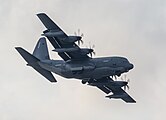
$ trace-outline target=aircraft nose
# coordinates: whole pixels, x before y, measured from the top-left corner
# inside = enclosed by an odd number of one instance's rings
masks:
[[[133,63],[132,65],[131,63],[129,66],[129,69],[133,69],[134,67]]]
[[[77,36],[77,40],[81,40],[83,38],[81,36]]]

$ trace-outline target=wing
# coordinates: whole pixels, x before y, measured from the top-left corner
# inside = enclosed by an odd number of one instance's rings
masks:
[[[107,87],[103,85],[104,86],[95,86],[107,94],[109,94],[111,92]]]
[[[121,98],[123,100],[128,103],[136,103],[136,101],[128,94],[121,88],[119,87],[114,87],[110,86],[112,87],[108,86],[109,90],[110,88],[113,93],[113,95],[107,96],[106,97],[110,98],[114,98],[114,96],[117,98]]]
[[[52,30],[58,34],[58,32],[61,36],[62,37],[67,37],[66,33],[57,25],[44,13],[41,13],[37,14],[38,17],[44,25],[48,30]]]
[[[116,96],[117,98],[121,98],[123,100],[128,103],[136,103],[136,101],[129,95],[120,87],[107,85],[107,86],[113,93],[114,94],[109,96],[105,96],[111,98],[112,97],[113,99],[113,95]]]
[[[95,85],[93,86],[95,86],[105,93],[108,94],[112,91],[105,85],[97,84]],[[97,79],[96,81],[93,81],[93,83],[104,83],[108,82],[108,79],[106,78],[99,78],[101,79]],[[89,82],[89,86],[90,84],[92,82]]]
[[[89,58],[89,56],[88,55],[81,52],[80,51],[79,45],[78,47],[75,43],[71,43],[67,42],[69,43],[65,43],[60,39],[62,38],[54,37],[47,37],[48,39],[51,43],[55,49],[60,48],[76,48],[79,50],[77,51],[64,52],[60,53],[57,54],[62,54],[66,56],[66,59],[63,58],[65,60],[73,59],[80,60],[81,58],[81,60]],[[62,55],[60,55],[61,59],[62,57]]]
[[[92,81],[92,85],[89,81],[89,85],[95,86],[107,94],[109,94],[111,92],[114,94],[110,95],[109,95],[105,97],[112,98],[120,98],[126,102],[129,103],[135,103],[136,101],[130,96],[120,87],[114,84],[113,78],[112,80],[110,77],[104,77],[99,79],[98,79],[94,81]]]
[[[38,17],[47,29],[44,33],[48,31],[53,31],[53,33],[50,32],[49,36],[46,36],[55,49],[60,48],[78,48],[78,50],[78,51],[62,52],[57,54],[62,58],[62,59],[66,61],[70,59],[81,59],[81,60],[89,58],[87,54],[81,53],[79,50],[80,49],[75,43],[71,42],[65,42],[63,41],[68,39],[64,39],[68,37],[68,35],[56,24],[44,13],[39,13],[41,14],[37,14]]]

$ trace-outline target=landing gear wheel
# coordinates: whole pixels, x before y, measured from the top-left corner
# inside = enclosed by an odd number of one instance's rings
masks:
[[[119,77],[122,75],[120,74],[116,75]]]
[[[82,84],[87,84],[85,83],[87,82],[82,80]]]

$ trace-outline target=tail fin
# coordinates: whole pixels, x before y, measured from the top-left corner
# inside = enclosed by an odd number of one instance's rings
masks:
[[[37,43],[33,53],[34,56],[40,60],[43,60],[50,59],[48,51],[47,42],[46,44],[46,39],[43,37],[39,39],[38,43]]]
[[[48,71],[40,67],[38,63],[40,60],[34,56],[32,55],[28,52],[22,48],[21,47],[17,47],[15,48],[25,60],[27,62],[29,66],[31,66],[38,72],[47,79],[51,82],[58,82],[56,80],[50,71]]]

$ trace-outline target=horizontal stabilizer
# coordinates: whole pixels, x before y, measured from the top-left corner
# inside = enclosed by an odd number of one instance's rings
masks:
[[[50,71],[48,71],[40,67],[32,67],[43,76],[49,80],[51,82],[58,82],[56,80]]]
[[[22,48],[20,47],[15,47],[15,48],[25,60],[28,64],[29,65],[33,66],[34,63],[34,66],[36,62],[41,61],[39,59],[32,55],[28,52]]]
[[[38,63],[40,60],[34,56],[32,55],[28,52],[22,48],[20,47],[18,47],[14,48],[18,51],[28,64],[30,66],[31,66],[38,72],[47,79],[51,82],[58,82],[56,80],[50,71],[48,71],[40,67]]]

